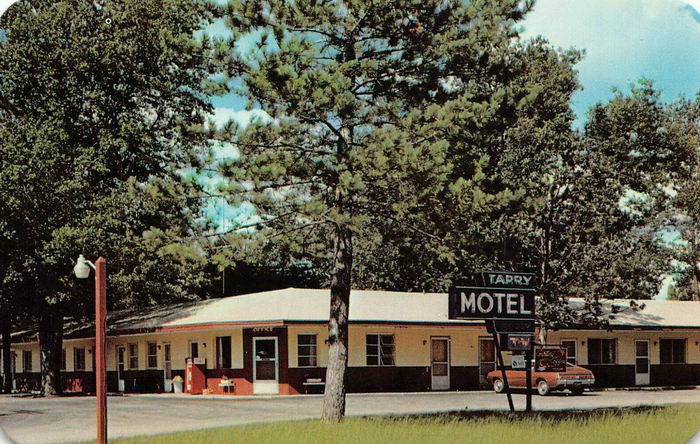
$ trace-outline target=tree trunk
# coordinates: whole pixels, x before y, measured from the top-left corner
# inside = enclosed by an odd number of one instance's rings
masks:
[[[700,259],[694,265],[694,271],[693,280],[692,287],[693,285],[692,294],[693,292],[692,301],[700,301]]]
[[[345,415],[346,395],[346,375],[348,356],[348,320],[351,285],[352,251],[352,233],[348,228],[336,227],[334,243],[334,255],[331,276],[331,285],[330,316],[328,330],[329,358],[326,376],[322,420],[326,422],[340,422]]]
[[[3,380],[2,393],[11,393],[12,389],[12,376],[11,335],[11,326],[9,322],[3,319],[1,329],[2,337],[2,351],[3,373]]]
[[[697,236],[696,232],[694,232],[691,246],[692,250],[692,257],[691,262],[692,268],[691,295],[690,300],[695,301],[700,301],[700,241]]]
[[[62,394],[61,374],[60,371],[61,366],[62,354],[63,324],[63,315],[55,310],[48,307],[41,316],[39,324],[39,336],[41,360],[41,394],[44,396],[53,396]]]

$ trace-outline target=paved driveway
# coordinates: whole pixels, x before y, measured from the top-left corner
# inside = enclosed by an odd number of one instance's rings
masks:
[[[323,399],[319,396],[306,396],[244,399],[231,397],[206,399],[187,395],[134,395],[136,396],[109,397],[109,437],[119,437],[161,433],[200,428],[319,417]],[[77,397],[47,399],[0,396],[0,426],[14,439],[20,443],[57,443],[94,439],[95,421],[95,398]],[[505,396],[487,392],[400,394],[353,394],[348,396],[347,414],[351,415],[400,414],[459,410],[508,409]],[[682,403],[700,403],[700,389],[671,391],[614,391],[587,393],[578,397],[561,394],[532,398],[535,410],[568,409],[586,409],[602,407]],[[516,409],[524,409],[525,396],[515,394]]]

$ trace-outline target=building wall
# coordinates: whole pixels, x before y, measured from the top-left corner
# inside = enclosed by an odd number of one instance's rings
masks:
[[[315,334],[316,338],[318,367],[326,367],[328,362],[328,345],[324,342],[328,336],[328,329],[326,325],[314,324],[300,326],[294,325],[287,327],[288,335],[288,346],[289,366],[292,368],[300,368],[298,364],[298,334]]]
[[[348,392],[415,391],[431,390],[431,337],[450,338],[450,388],[463,390],[478,388],[479,384],[478,367],[478,339],[486,332],[476,327],[465,327],[397,326],[365,324],[352,324],[349,329]],[[303,382],[308,378],[324,378],[328,355],[328,346],[323,342],[327,336],[327,327],[319,326],[297,326],[289,327],[289,353],[290,367],[294,369],[293,374],[303,376],[290,383],[297,392],[305,392]],[[368,366],[366,356],[366,338],[368,334],[393,334],[395,345],[395,366]],[[297,357],[297,336],[306,333],[317,333],[317,344],[319,368],[299,367]]]
[[[243,368],[242,328],[218,329],[210,330],[198,330],[139,335],[130,335],[118,337],[107,337],[107,370],[116,372],[117,348],[121,346],[126,347],[126,362],[128,367],[128,344],[134,343],[138,345],[138,366],[135,370],[145,370],[149,369],[147,365],[148,342],[157,342],[157,365],[155,369],[163,370],[164,360],[162,343],[171,343],[171,361],[173,370],[184,370],[186,359],[190,356],[189,347],[190,341],[197,341],[199,345],[199,357],[206,358],[207,368],[213,370],[216,366],[216,337],[221,336],[231,336],[231,360],[232,368]]]
[[[40,387],[40,363],[38,343],[23,343],[12,346],[12,351],[16,354],[15,365],[14,385],[17,390],[22,392],[37,391]],[[30,350],[32,357],[32,364],[31,371],[27,371],[28,369],[24,368],[23,353]]]
[[[663,331],[653,330],[615,330],[611,332],[592,330],[569,330],[549,332],[547,336],[547,344],[558,344],[564,339],[577,339],[577,363],[593,371],[596,377],[596,384],[601,387],[630,386],[635,386],[635,340],[649,340],[650,380],[650,385],[700,385],[700,331],[694,330],[668,329]],[[589,339],[602,338],[616,339],[617,351],[615,364],[590,364],[588,360],[588,353]],[[680,364],[660,364],[660,339],[686,339],[686,363]]]
[[[127,347],[125,359],[127,369],[122,376],[127,382],[126,391],[158,392],[164,389],[163,343],[170,342],[173,374],[184,376],[185,360],[189,353],[189,341],[198,340],[200,355],[207,360],[207,386],[216,394],[224,391],[218,384],[225,377],[234,381],[236,394],[253,394],[253,337],[272,336],[278,337],[280,394],[291,394],[320,391],[322,387],[305,386],[304,382],[311,378],[324,378],[328,361],[327,326],[318,323],[283,327],[244,328],[240,327],[205,329],[112,337],[107,338],[108,390],[117,391],[116,357],[118,345]],[[450,390],[466,390],[479,388],[479,337],[490,338],[486,330],[475,326],[444,326],[352,324],[349,333],[348,392],[420,391],[431,390],[430,365],[431,337],[450,337]],[[662,331],[632,330],[599,331],[595,330],[569,330],[548,332],[547,343],[558,344],[563,339],[576,339],[578,364],[593,370],[599,386],[630,386],[635,384],[635,340],[645,339],[650,341],[651,385],[700,385],[700,330],[668,330]],[[66,352],[66,369],[63,375],[65,390],[93,392],[94,388],[93,357],[94,339],[69,339],[64,341]],[[18,390],[38,390],[40,368],[38,343],[12,345],[15,352]],[[393,334],[395,343],[395,366],[368,366],[366,358],[366,334]],[[597,365],[588,363],[588,341],[593,338],[614,338],[617,342],[617,358],[615,364]],[[660,339],[681,338],[686,339],[686,364],[660,364]],[[299,367],[297,336],[306,333],[316,334],[318,367]],[[216,336],[231,336],[231,368],[216,369]],[[147,344],[150,340],[157,343],[157,367],[147,367]],[[76,371],[73,350],[78,347],[85,348],[85,371]],[[128,343],[138,343],[138,368],[129,369]],[[25,349],[32,351],[32,372],[27,374],[22,367],[22,353]],[[505,365],[510,365],[510,353],[504,353]]]

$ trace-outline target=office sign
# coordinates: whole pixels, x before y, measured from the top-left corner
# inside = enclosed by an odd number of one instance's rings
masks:
[[[567,350],[564,348],[543,348],[535,350],[535,370],[539,372],[565,372],[567,363]]]

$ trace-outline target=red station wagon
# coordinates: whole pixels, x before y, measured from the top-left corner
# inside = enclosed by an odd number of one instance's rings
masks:
[[[537,371],[533,368],[531,376],[532,386],[542,396],[546,395],[552,391],[559,391],[567,389],[574,395],[581,395],[586,387],[591,387],[595,381],[595,377],[591,371],[573,364],[567,363],[567,367],[566,372],[545,372]],[[519,370],[507,369],[506,372],[510,388],[526,388],[526,374],[525,370]],[[505,385],[502,379],[502,373],[500,369],[489,372],[486,377],[489,383],[493,387],[495,392],[500,393],[505,390]]]

